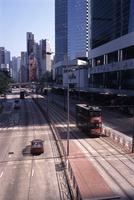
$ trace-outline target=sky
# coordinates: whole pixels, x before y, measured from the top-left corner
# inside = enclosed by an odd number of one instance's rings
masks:
[[[11,56],[20,56],[20,52],[22,51],[26,51],[26,32],[32,32],[34,35],[35,41],[38,42],[42,39],[49,39],[51,46],[53,52],[54,50],[55,29],[54,26],[54,0],[0,0],[0,47],[5,47],[5,49],[10,51],[11,52]]]

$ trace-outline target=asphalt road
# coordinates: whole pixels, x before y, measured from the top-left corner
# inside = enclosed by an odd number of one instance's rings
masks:
[[[46,121],[40,112],[37,107],[33,102],[30,97],[20,101],[20,109],[13,109],[14,99],[19,98],[19,95],[15,94],[10,94],[12,95],[8,95],[7,105],[3,111],[3,113],[0,117],[0,168],[0,200],[51,200],[56,200],[62,199],[62,194],[60,190],[60,186],[61,182],[59,182],[58,173],[61,173],[60,170],[56,170],[56,165],[60,164],[60,159],[56,160],[59,155],[55,150],[54,152],[55,144],[53,140],[51,131]],[[32,156],[30,153],[30,141],[36,138],[44,140],[44,153],[38,156]],[[64,179],[64,184],[66,184],[65,181]],[[66,193],[66,191],[63,192]]]

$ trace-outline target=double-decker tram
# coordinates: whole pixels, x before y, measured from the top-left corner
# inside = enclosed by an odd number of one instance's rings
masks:
[[[96,136],[100,136],[102,133],[102,112],[100,108],[98,107],[93,106],[89,106],[85,104],[76,104],[76,121],[77,127],[84,131],[85,132],[89,135],[94,136],[92,135]]]

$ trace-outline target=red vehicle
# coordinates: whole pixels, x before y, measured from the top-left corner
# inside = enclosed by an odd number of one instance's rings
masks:
[[[36,155],[38,155],[44,153],[43,141],[40,139],[34,139],[36,140],[32,140],[31,143],[31,154]]]
[[[93,135],[100,136],[102,133],[102,113],[100,108],[98,107],[93,106],[89,106],[85,104],[77,104],[76,107],[76,123],[78,127],[79,128],[81,129],[89,135]]]

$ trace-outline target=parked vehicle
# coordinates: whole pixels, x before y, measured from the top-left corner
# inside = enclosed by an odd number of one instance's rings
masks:
[[[102,133],[102,112],[100,108],[99,107],[89,106],[85,104],[77,104],[76,107],[76,123],[78,128],[79,128],[85,132],[89,135],[93,135],[100,136]]]

